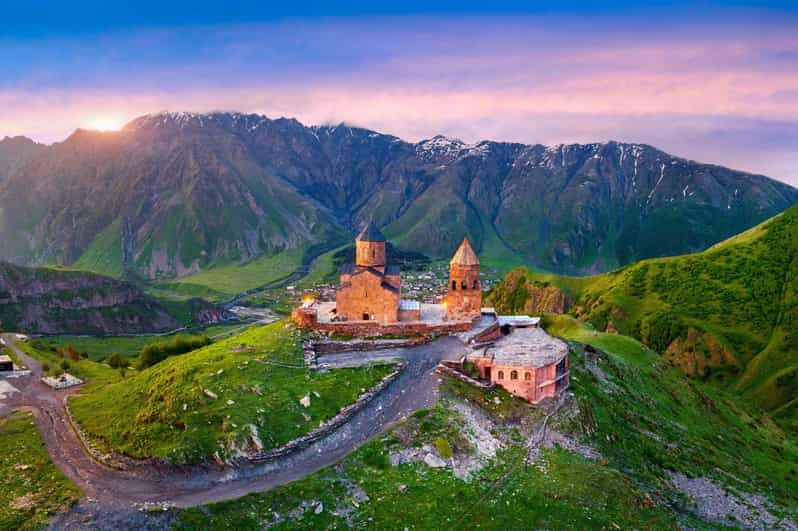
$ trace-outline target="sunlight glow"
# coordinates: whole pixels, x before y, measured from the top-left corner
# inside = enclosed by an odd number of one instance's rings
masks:
[[[88,124],[88,129],[106,132],[113,131],[119,131],[124,125],[124,120],[118,117],[104,116],[99,116],[93,118]]]

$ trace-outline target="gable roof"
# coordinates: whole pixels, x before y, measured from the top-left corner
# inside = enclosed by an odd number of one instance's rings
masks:
[[[384,236],[372,221],[364,227],[357,237],[355,241],[380,242],[385,242],[386,240]]]
[[[475,265],[479,265],[479,259],[473,250],[467,237],[465,237],[450,262],[451,265],[464,265],[468,266]]]

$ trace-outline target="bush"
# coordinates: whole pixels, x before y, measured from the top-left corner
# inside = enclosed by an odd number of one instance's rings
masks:
[[[41,368],[42,366],[42,372],[45,373],[45,374],[50,372],[51,368],[50,364],[47,362],[43,362]]]
[[[79,361],[81,356],[80,352],[71,345],[68,345],[62,349],[61,353],[64,358],[68,358],[75,362]]]
[[[447,440],[443,437],[439,437],[433,442],[438,452],[443,458],[448,459],[453,458],[453,450],[451,446]]]
[[[136,364],[137,368],[142,370],[152,366],[162,361],[168,357],[175,355],[183,354],[208,345],[212,342],[207,336],[178,336],[173,339],[168,341],[152,343],[145,346],[140,353]]]
[[[122,367],[126,365],[126,364],[122,358],[118,353],[112,353],[108,359],[107,363],[110,367],[114,369]]]
[[[69,370],[71,365],[70,364],[68,360],[64,359],[60,362],[59,366],[60,368],[64,372]]]

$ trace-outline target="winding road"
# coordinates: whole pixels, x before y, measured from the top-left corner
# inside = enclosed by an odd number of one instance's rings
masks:
[[[0,416],[18,408],[32,411],[51,458],[55,465],[78,486],[95,511],[126,510],[148,504],[166,504],[181,508],[237,498],[253,492],[264,491],[300,478],[336,462],[415,410],[431,405],[436,400],[439,380],[433,369],[441,359],[456,359],[467,347],[456,337],[445,337],[424,345],[403,349],[356,353],[358,360],[381,359],[388,355],[406,360],[406,370],[377,397],[370,402],[347,423],[304,449],[268,463],[231,468],[208,466],[179,469],[151,464],[143,464],[127,470],[112,469],[98,463],[88,455],[68,420],[64,407],[64,399],[80,389],[56,391],[41,383],[41,364],[27,355],[15,344],[13,335],[5,334],[7,344],[31,371],[31,375],[6,380],[19,391],[0,399]],[[357,362],[350,353],[320,357],[319,361],[332,367],[350,365]]]

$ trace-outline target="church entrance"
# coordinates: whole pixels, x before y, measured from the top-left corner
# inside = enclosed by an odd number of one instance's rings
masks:
[[[364,320],[370,320],[370,315],[367,313],[363,313],[362,318]]]

